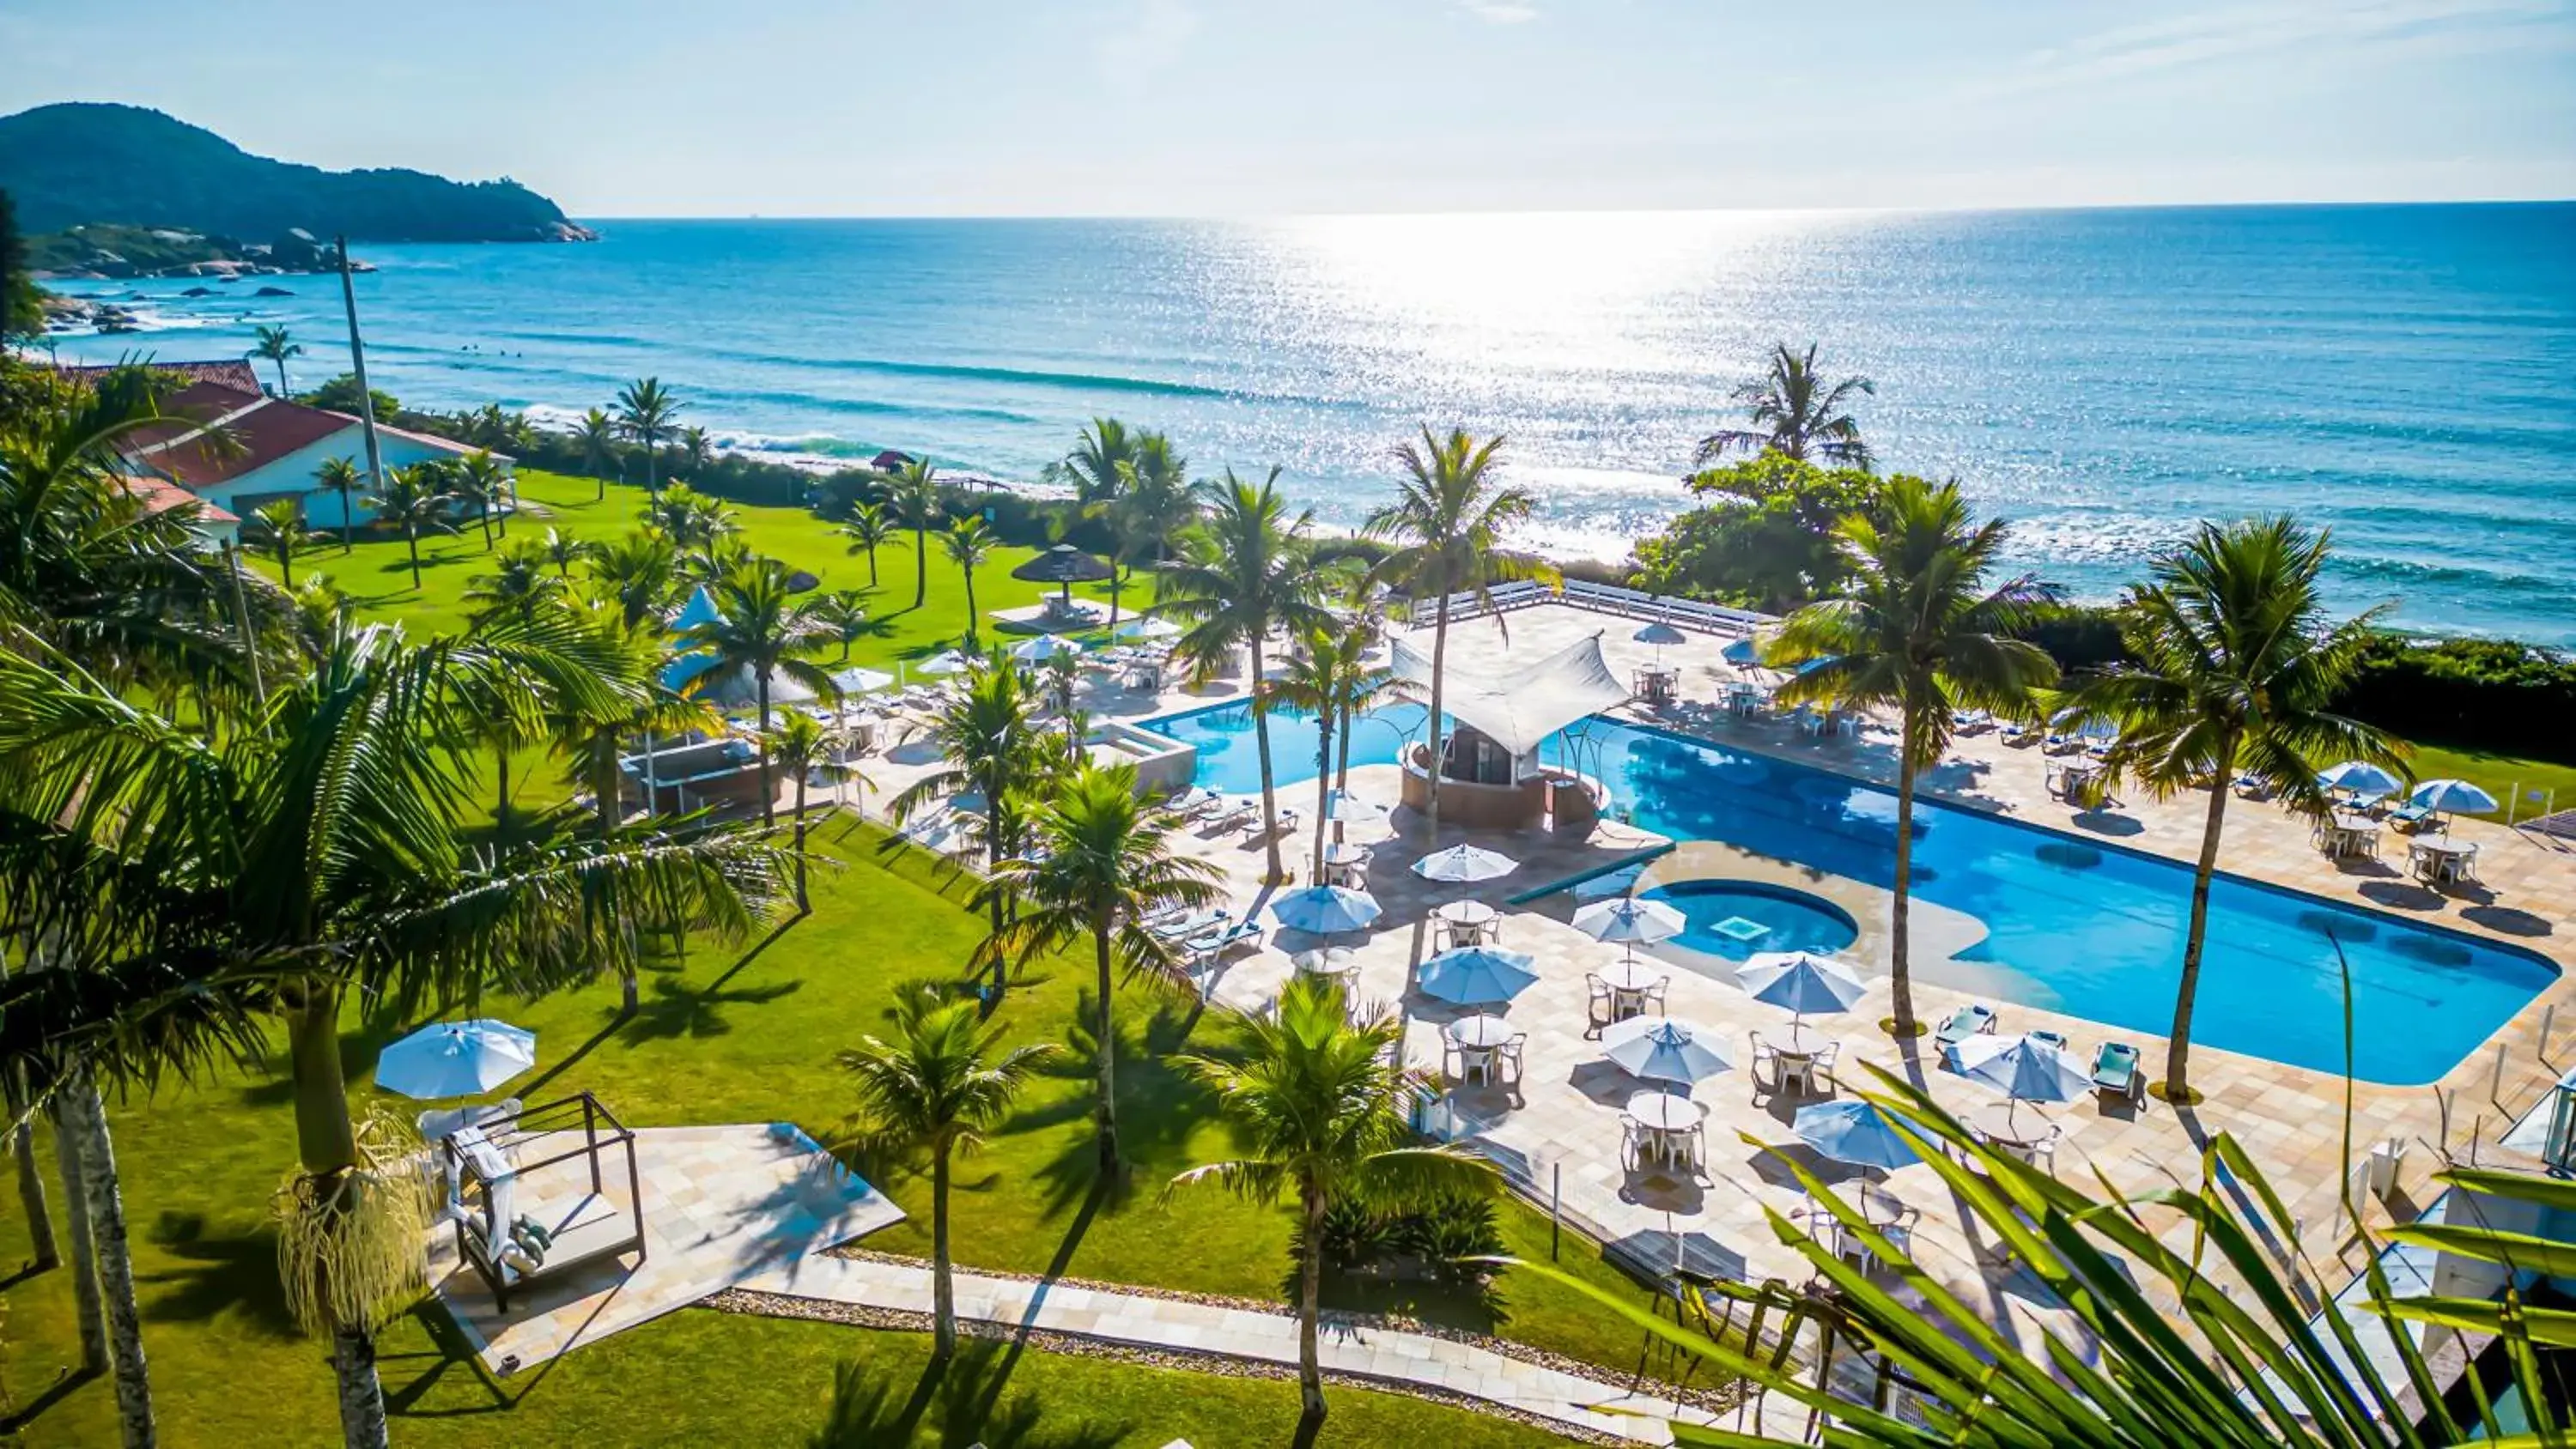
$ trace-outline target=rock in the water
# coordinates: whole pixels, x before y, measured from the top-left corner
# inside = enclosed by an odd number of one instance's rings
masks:
[[[180,294],[183,298],[197,298],[213,295],[213,289],[201,286],[187,289]]]
[[[296,295],[290,289],[270,285],[261,287],[253,294],[258,297],[290,297]]]

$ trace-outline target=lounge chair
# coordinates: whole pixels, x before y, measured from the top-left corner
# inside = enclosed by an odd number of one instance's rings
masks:
[[[2072,732],[2060,732],[2052,728],[2045,736],[2042,742],[2043,752],[2051,754],[2069,753],[2082,749],[2083,740]]]
[[[1150,925],[1155,934],[1167,940],[1189,941],[1214,929],[1222,928],[1233,920],[1229,909],[1220,907],[1207,910],[1187,912],[1175,918]]]
[[[1256,922],[1244,921],[1189,940],[1182,948],[1186,960],[1194,967],[1205,966],[1236,947],[1246,945],[1256,948],[1263,942],[1265,929]]]
[[[2069,1040],[2061,1033],[2045,1030],[2035,1030],[2025,1033],[2029,1039],[2057,1048],[2061,1052],[2069,1050]]]
[[[2239,798],[2256,801],[2264,800],[2271,794],[2268,782],[2252,774],[2241,774],[2232,783],[2232,789]]]
[[[2041,739],[2043,732],[2037,724],[2022,719],[2004,722],[1999,737],[2001,742],[2008,746],[2019,747],[2026,746]]]
[[[2430,807],[2407,804],[2389,811],[2385,819],[2390,827],[2403,833],[2411,834],[2420,832],[2432,819],[2435,813]]]
[[[1935,1033],[1936,1045],[1944,1055],[1971,1036],[1997,1030],[1998,1016],[1994,1009],[1981,1003],[1972,1003],[1962,1007],[1943,1023]]]
[[[1994,727],[1994,718],[1990,711],[1980,709],[1953,711],[1953,727],[1959,734],[1976,734]]]
[[[2132,1105],[2141,1104],[2144,1100],[2146,1085],[2138,1049],[2126,1043],[2106,1042],[2098,1049],[2090,1080],[2105,1105],[2115,1101],[2125,1101]]]
[[[1241,797],[1223,801],[1201,815],[1200,819],[1214,831],[1221,832],[1258,818],[1260,807],[1258,799]]]

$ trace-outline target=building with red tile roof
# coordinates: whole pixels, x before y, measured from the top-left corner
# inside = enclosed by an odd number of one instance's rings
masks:
[[[264,389],[255,369],[246,358],[177,362],[146,361],[142,364],[148,371],[166,376],[182,387],[198,383],[212,383],[240,392],[259,395]],[[62,376],[77,382],[92,383],[117,369],[115,365],[78,365],[60,364],[56,369]]]

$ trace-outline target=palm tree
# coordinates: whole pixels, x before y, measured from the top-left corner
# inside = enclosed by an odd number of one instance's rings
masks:
[[[982,831],[989,876],[1023,847],[1022,819],[1026,806],[1062,771],[1063,749],[1036,724],[1037,705],[1027,674],[999,652],[975,659],[958,684],[930,714],[924,734],[939,747],[940,763],[887,802],[890,816],[900,826],[926,808],[965,792],[980,796],[986,806]],[[1003,900],[997,894],[986,900],[993,932],[1002,928]],[[1003,973],[996,967],[996,987],[1004,984]]]
[[[301,501],[293,498],[279,498],[252,511],[252,517],[261,530],[260,546],[279,564],[285,588],[294,588],[293,561],[295,556],[320,544],[323,536],[304,527]]]
[[[1302,635],[1328,626],[1330,616],[1321,603],[1323,580],[1307,564],[1304,536],[1311,515],[1290,517],[1275,484],[1281,470],[1274,466],[1261,485],[1253,485],[1227,471],[1208,515],[1183,536],[1181,557],[1165,567],[1164,599],[1153,610],[1181,621],[1185,627],[1173,648],[1203,679],[1218,671],[1238,647],[1248,654],[1250,704],[1259,755],[1269,880],[1283,878],[1277,828],[1274,773],[1269,748],[1268,715],[1270,688],[1264,673],[1263,644],[1275,631]]]
[[[1037,821],[1037,858],[1016,857],[998,863],[986,895],[1010,894],[1025,911],[988,942],[997,969],[1004,956],[1022,962],[1087,938],[1092,944],[1096,974],[1097,1138],[1104,1177],[1119,1169],[1115,1100],[1114,966],[1180,990],[1189,990],[1187,973],[1176,946],[1145,926],[1146,918],[1169,906],[1203,907],[1221,898],[1216,867],[1173,848],[1174,817],[1140,802],[1132,765],[1102,766],[1085,760],[1063,781]]]
[[[557,568],[559,577],[568,580],[570,567],[574,563],[586,560],[594,554],[596,546],[590,542],[549,527],[538,545],[539,556]]]
[[[2034,691],[2054,684],[2058,670],[2043,649],[2013,635],[2036,594],[2025,577],[1989,589],[1986,580],[2006,540],[2000,519],[1972,527],[1968,506],[1953,482],[1938,486],[1904,474],[1890,480],[1875,515],[1852,515],[1837,530],[1855,573],[1846,596],[1806,606],[1783,622],[1764,650],[1767,663],[1807,666],[1779,689],[1782,701],[1893,708],[1901,716],[1891,938],[1892,1034],[1918,1035],[1911,997],[1908,952],[1914,805],[1918,772],[1938,762],[1950,745],[1955,711],[1965,708],[2026,714]]]
[[[640,528],[631,530],[617,542],[594,548],[588,560],[588,572],[596,585],[609,591],[620,608],[626,628],[632,629],[659,615],[671,603],[678,581],[678,553],[664,537]]]
[[[897,471],[890,486],[890,502],[896,518],[913,532],[912,548],[916,561],[916,594],[911,606],[915,611],[922,607],[926,596],[927,532],[940,513],[941,498],[934,465],[925,459],[911,461]]]
[[[960,568],[964,586],[966,609],[965,645],[974,648],[979,634],[975,587],[975,573],[989,558],[998,541],[981,515],[971,514],[953,521],[941,539],[942,548],[947,557]]]
[[[794,779],[793,823],[794,900],[800,914],[810,911],[807,850],[807,791],[810,778],[821,773],[839,780],[857,774],[841,760],[846,739],[841,729],[800,711],[784,715],[769,739],[776,763]]]
[[[1168,555],[1169,541],[1197,517],[1201,491],[1186,478],[1187,461],[1161,432],[1140,432],[1134,436],[1128,457],[1119,465],[1120,487],[1110,501],[1103,505],[1115,542],[1110,558],[1113,566],[1136,559],[1150,547],[1157,599],[1161,588],[1160,569]],[[1111,581],[1112,623],[1114,627],[1122,588],[1117,578]]]
[[[573,438],[580,452],[582,466],[596,481],[595,502],[604,501],[605,482],[612,468],[622,472],[616,452],[619,429],[617,421],[605,410],[594,407],[587,410],[575,428]]]
[[[463,601],[475,606],[468,615],[472,623],[481,624],[500,617],[522,618],[562,599],[566,585],[563,577],[544,573],[550,560],[542,547],[523,539],[517,544],[504,546],[495,556],[493,572],[476,576],[462,594]]]
[[[1699,442],[1693,464],[1703,468],[1738,448],[1751,454],[1772,448],[1794,459],[1838,464],[1867,471],[1874,461],[1856,422],[1845,410],[1855,395],[1874,394],[1874,384],[1867,376],[1848,376],[1826,387],[1813,369],[1817,345],[1811,342],[1803,354],[1792,352],[1786,343],[1776,343],[1765,376],[1739,385],[1732,396],[1748,408],[1749,428],[1720,430]]]
[[[693,474],[703,471],[712,465],[714,458],[713,446],[710,435],[704,427],[691,425],[680,428],[678,435],[681,462],[685,464]]]
[[[285,364],[290,358],[303,355],[305,349],[292,341],[288,329],[282,326],[259,326],[255,328],[256,342],[249,356],[276,363],[278,377],[278,395],[283,398],[289,391]]]
[[[839,663],[848,664],[856,638],[865,636],[870,626],[865,592],[854,589],[845,589],[826,594],[816,600],[817,615],[830,627],[841,647]]]
[[[406,541],[414,591],[422,587],[418,543],[421,533],[455,533],[446,516],[456,498],[449,490],[445,470],[425,462],[405,469],[387,469],[375,498],[376,516],[396,524]]]
[[[1380,1009],[1353,1023],[1341,986],[1325,977],[1299,975],[1282,988],[1275,1015],[1230,1011],[1244,1048],[1225,1057],[1186,1053],[1174,1059],[1180,1070],[1213,1091],[1241,1156],[1189,1169],[1173,1178],[1166,1192],[1204,1183],[1222,1186],[1247,1202],[1269,1207],[1293,1196],[1300,1232],[1300,1377],[1304,1419],[1317,1426],[1326,1415],[1318,1353],[1318,1323],[1326,1213],[1339,1204],[1396,1205],[1438,1193],[1492,1193],[1499,1178],[1486,1160],[1449,1144],[1418,1145],[1412,1126],[1414,1109],[1438,1090],[1427,1074],[1401,1066],[1404,1025],[1395,1014]]]
[[[1535,499],[1526,489],[1500,483],[1502,436],[1479,443],[1463,430],[1452,430],[1444,440],[1424,427],[1419,443],[1401,444],[1395,456],[1404,473],[1396,500],[1372,513],[1363,530],[1368,537],[1394,541],[1396,546],[1368,575],[1369,583],[1390,583],[1405,590],[1417,606],[1426,595],[1435,599],[1428,730],[1427,829],[1430,842],[1437,844],[1444,741],[1443,687],[1451,597],[1465,590],[1484,600],[1493,582],[1521,579],[1555,580],[1557,571],[1536,556],[1503,549],[1502,537],[1531,514]]]
[[[1072,452],[1045,470],[1048,481],[1071,485],[1077,505],[1105,503],[1114,498],[1123,486],[1123,467],[1134,458],[1134,440],[1125,425],[1115,418],[1095,417],[1082,429]]]
[[[147,1013],[274,1010],[283,1017],[301,1170],[279,1196],[289,1306],[332,1341],[346,1439],[355,1446],[387,1441],[373,1339],[389,1314],[418,1293],[424,1211],[416,1170],[373,1149],[351,1118],[340,1047],[343,1005],[353,988],[400,1014],[474,1000],[488,987],[528,994],[633,966],[647,916],[741,935],[784,873],[776,853],[735,834],[526,842],[499,848],[471,841],[458,826],[460,780],[470,773],[456,720],[496,700],[581,699],[632,691],[566,621],[540,620],[415,646],[396,625],[341,629],[316,667],[275,687],[267,710],[214,738],[150,714],[68,662],[0,656],[0,763],[13,807],[31,819],[65,821],[140,866],[213,933],[184,993],[153,982],[136,1007]],[[226,1039],[245,1061],[266,1049],[255,1034]],[[149,1034],[149,1020],[124,1022],[117,1035]]]
[[[487,553],[493,548],[495,518],[501,519],[501,535],[506,538],[507,506],[511,501],[510,475],[490,452],[478,449],[464,458],[459,465],[454,493],[458,501],[472,506],[480,524]]]
[[[2149,581],[2134,588],[2119,610],[2129,661],[2112,665],[2074,690],[2073,709],[2117,722],[2121,731],[2108,763],[2160,799],[2206,784],[2210,797],[2197,865],[2163,1091],[2173,1101],[2193,1100],[2187,1080],[2191,1022],[2231,781],[2248,776],[2308,814],[2323,814],[2331,806],[2315,775],[2320,762],[2356,758],[2403,770],[2399,746],[2386,734],[2331,707],[2356,672],[2378,609],[2338,622],[2329,619],[2316,584],[2329,552],[2328,536],[2282,516],[2227,525],[2204,524],[2188,543],[2154,562]]]
[[[1317,805],[1310,879],[1321,883],[1331,791],[1335,786],[1337,760],[1346,780],[1346,761],[1339,761],[1334,747],[1336,728],[1347,729],[1346,720],[1389,692],[1396,682],[1392,669],[1367,664],[1364,657],[1372,642],[1365,630],[1332,626],[1306,634],[1302,654],[1293,656],[1275,688],[1277,701],[1288,708],[1313,712],[1317,729]]]
[[[352,495],[364,476],[351,458],[335,456],[324,460],[316,469],[315,477],[318,488],[335,492],[341,507],[340,534],[344,552],[351,551],[356,514]]]
[[[764,824],[774,823],[774,792],[769,745],[773,678],[782,673],[820,695],[831,696],[839,692],[826,671],[801,655],[832,633],[817,613],[815,601],[799,599],[790,587],[792,572],[781,560],[761,558],[713,583],[709,589],[716,616],[682,632],[681,645],[713,655],[717,663],[699,677],[712,682],[747,670],[754,682],[761,744],[759,755]]]
[[[657,377],[645,377],[629,383],[617,397],[617,422],[619,433],[642,448],[647,478],[648,496],[658,496],[658,480],[655,472],[659,446],[676,433],[676,416],[686,405],[662,387]]]
[[[847,540],[847,553],[866,555],[870,577],[869,590],[875,590],[880,584],[877,553],[879,548],[890,545],[902,546],[897,525],[882,504],[862,502],[854,506],[850,518],[836,530]]]
[[[871,1035],[838,1056],[839,1064],[853,1076],[864,1124],[862,1141],[880,1153],[927,1152],[931,1163],[935,1358],[944,1361],[954,1353],[956,1334],[950,1243],[949,1189],[952,1159],[972,1153],[1007,1118],[1031,1073],[1057,1050],[1044,1042],[1001,1051],[1004,1025],[983,1025],[977,1001],[948,998],[932,987],[897,993],[892,1043]]]

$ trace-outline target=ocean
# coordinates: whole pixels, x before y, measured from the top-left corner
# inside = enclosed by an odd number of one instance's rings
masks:
[[[1858,414],[1886,468],[1959,479],[1981,508],[2012,520],[2013,563],[2086,598],[2107,599],[2196,521],[2288,509],[2335,532],[2334,601],[2349,610],[2388,602],[2399,627],[2576,645],[2576,203],[2520,205],[2306,206],[1966,213],[1472,214],[1231,222],[1094,220],[597,221],[597,245],[364,246],[358,286],[373,382],[418,408],[502,404],[563,420],[656,373],[723,445],[801,461],[859,460],[892,446],[1001,479],[1032,480],[1095,414],[1168,431],[1202,474],[1276,466],[1323,525],[1354,526],[1388,493],[1392,449],[1424,424],[1506,434],[1511,473],[1540,496],[1531,545],[1613,558],[1689,501],[1679,482],[1697,438],[1734,420],[1728,393],[1777,341],[1820,341],[1822,366],[1876,380]],[[256,324],[287,325],[307,352],[290,366],[299,388],[346,369],[345,334],[331,278],[290,277],[285,298],[252,298],[246,282],[189,300],[185,282],[59,284],[68,292],[141,297],[142,334],[61,339],[64,358],[238,356]]]

